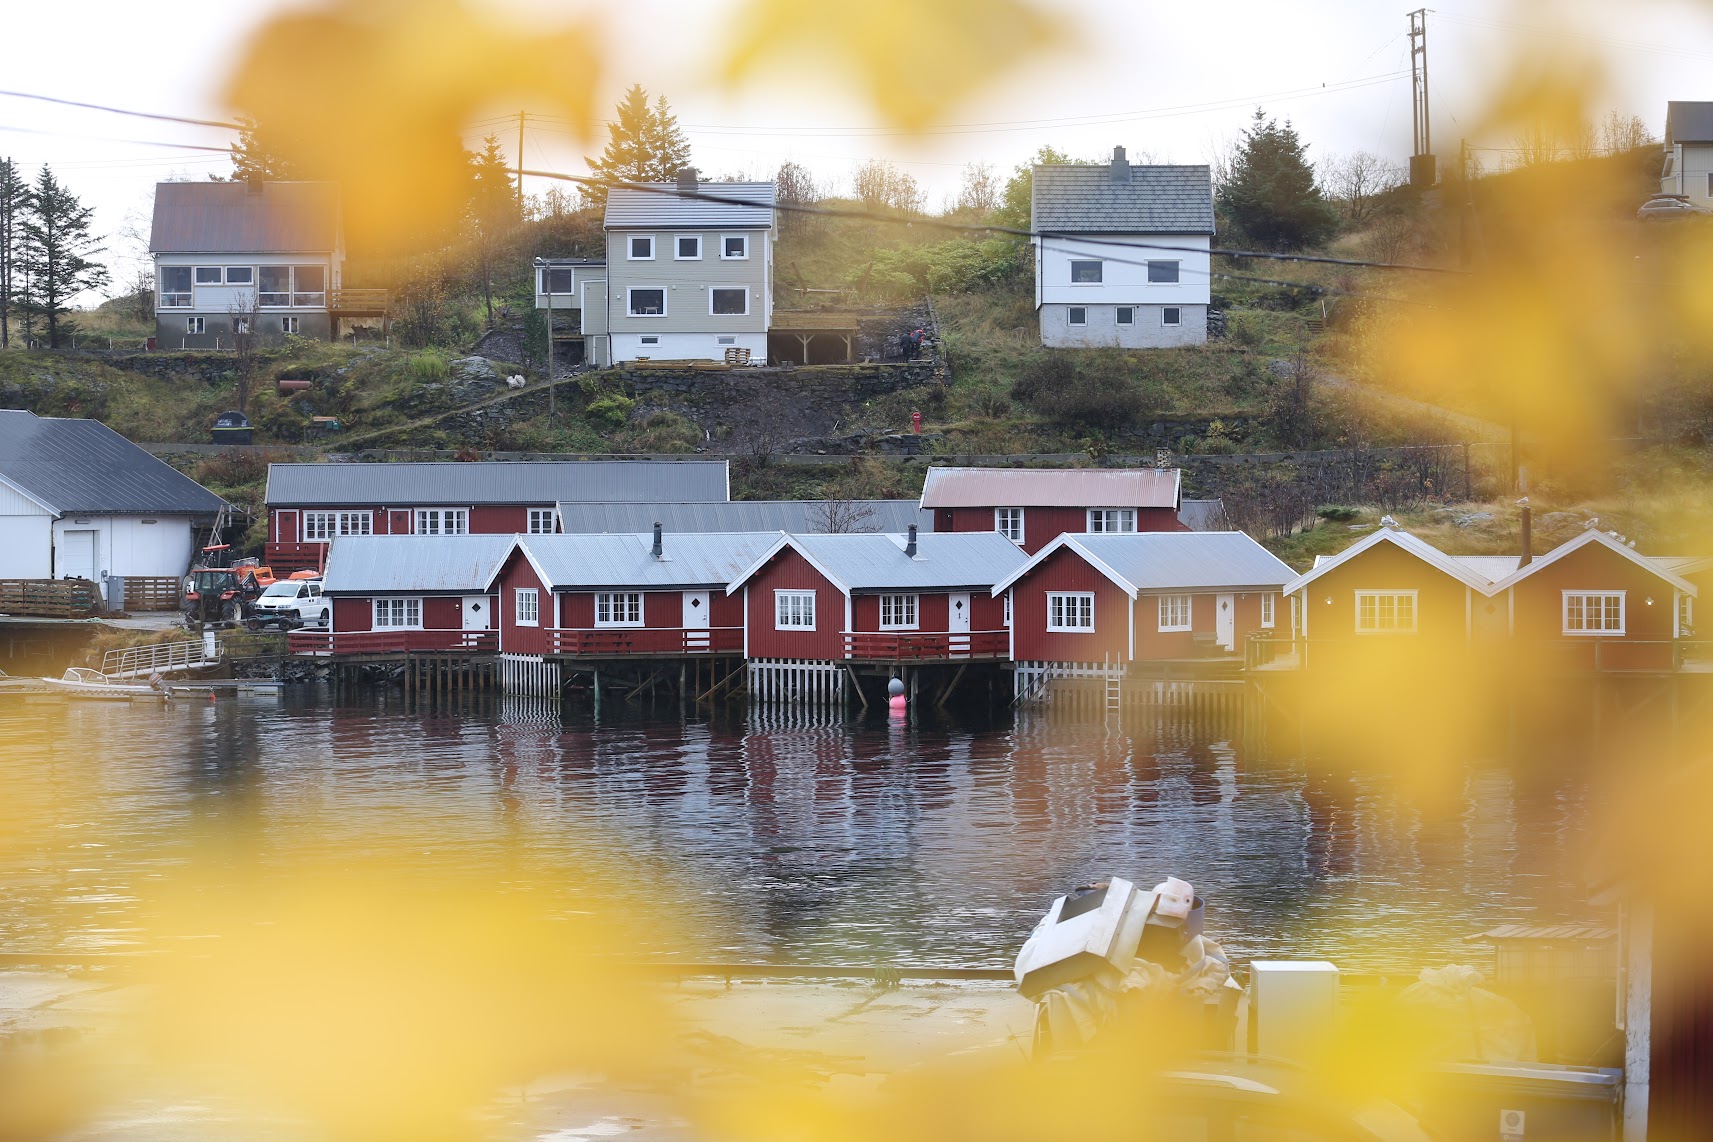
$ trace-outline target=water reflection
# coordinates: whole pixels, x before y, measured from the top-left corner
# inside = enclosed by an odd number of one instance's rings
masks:
[[[123,706],[64,703],[0,706],[12,781],[65,792],[52,843],[26,867],[1,869],[0,946],[122,945],[138,887],[174,863],[209,856],[184,848],[185,825],[235,825],[217,858],[236,866],[254,857],[254,838],[314,823],[333,844],[362,845],[401,803],[426,796],[446,835],[421,843],[468,845],[472,860],[546,837],[562,867],[591,869],[615,896],[669,913],[701,936],[695,947],[661,944],[661,956],[869,964],[886,960],[986,966],[1007,962],[1045,904],[1063,887],[1111,872],[1150,882],[1170,872],[1192,879],[1209,903],[1209,925],[1235,955],[1325,955],[1355,970],[1394,970],[1469,956],[1463,937],[1501,920],[1579,915],[1574,855],[1582,841],[1586,801],[1574,773],[1535,774],[1470,762],[1452,803],[1416,802],[1383,774],[1324,770],[1268,748],[1251,729],[1169,710],[1084,725],[1044,712],[987,721],[928,716],[910,726],[789,711],[723,710],[700,721],[608,703],[598,725],[587,711],[534,701],[463,696],[448,705],[302,689],[281,699]]]

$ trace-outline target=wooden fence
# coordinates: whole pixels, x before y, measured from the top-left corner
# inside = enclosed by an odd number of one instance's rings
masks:
[[[102,596],[95,583],[83,579],[0,579],[0,613],[31,616],[67,618],[89,617],[103,610]]]
[[[127,612],[178,610],[180,604],[180,581],[177,576],[154,577],[139,577],[125,576],[123,583],[124,591],[123,606]]]

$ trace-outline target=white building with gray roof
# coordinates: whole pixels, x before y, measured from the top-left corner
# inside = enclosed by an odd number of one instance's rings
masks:
[[[1713,101],[1669,101],[1668,106],[1664,146],[1665,152],[1660,184],[1660,193],[1684,196],[1699,205],[1713,207]]]
[[[1206,341],[1214,218],[1210,168],[1204,165],[1149,165],[1128,163],[1123,147],[1116,147],[1110,164],[1037,164],[1032,171],[1032,228],[1036,233],[1036,300],[1042,343],[1049,348],[1153,348],[1200,344]]]

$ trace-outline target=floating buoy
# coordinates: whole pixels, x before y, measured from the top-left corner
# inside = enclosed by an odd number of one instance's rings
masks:
[[[904,682],[898,678],[891,678],[888,683],[889,702],[888,707],[892,715],[901,717],[907,714],[908,700],[905,694],[906,688]]]

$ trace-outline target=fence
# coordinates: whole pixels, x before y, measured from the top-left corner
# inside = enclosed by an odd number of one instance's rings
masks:
[[[889,661],[909,661],[984,658],[1003,658],[1009,656],[1009,631],[980,631],[958,633],[928,632],[924,633],[848,632],[844,635],[846,656],[850,658]]]
[[[146,645],[105,652],[100,673],[109,678],[136,677],[185,671],[212,665],[220,662],[221,648],[218,641],[212,641],[212,648],[202,640]]]
[[[559,629],[550,632],[550,648],[553,653],[584,657],[632,655],[670,655],[731,653],[741,650],[743,645],[743,627],[693,628],[638,628]]]
[[[177,576],[155,577],[138,577],[126,576],[123,580],[123,608],[128,612],[151,611],[170,611],[178,609],[180,602],[180,581]]]
[[[845,700],[846,674],[838,663],[782,659],[753,659],[748,664],[748,689],[752,700],[764,703],[796,703],[812,706],[842,706]]]
[[[31,616],[73,618],[90,617],[103,609],[102,595],[95,583],[84,579],[0,579],[0,613]]]

